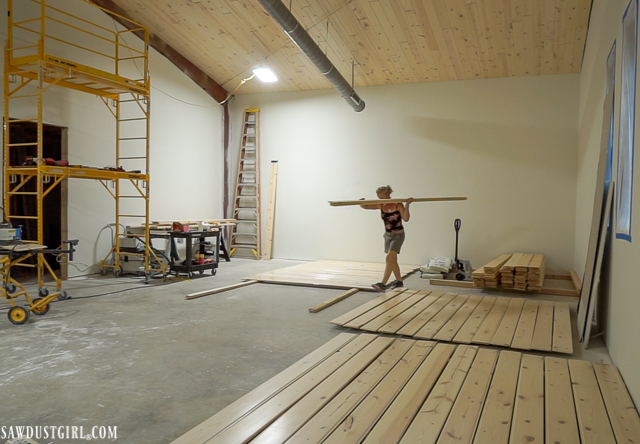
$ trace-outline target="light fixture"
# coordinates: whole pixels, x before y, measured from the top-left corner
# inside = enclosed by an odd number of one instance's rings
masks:
[[[272,72],[270,68],[262,66],[253,69],[253,73],[263,82],[269,83],[274,82],[276,82],[278,79],[274,73]]]

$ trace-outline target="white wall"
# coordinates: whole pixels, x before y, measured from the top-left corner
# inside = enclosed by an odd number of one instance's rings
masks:
[[[152,49],[149,60],[152,86],[151,102],[150,163],[151,185],[150,216],[152,220],[165,219],[222,218],[222,110],[217,103],[174,66]],[[44,123],[68,127],[69,163],[100,167],[115,165],[115,121],[108,109],[96,96],[66,89],[53,87],[45,94]],[[97,263],[107,254],[111,246],[111,235],[106,226],[115,220],[115,203],[100,183],[89,180],[69,180],[69,238],[80,238],[76,259],[80,268]],[[79,15],[95,23],[113,29],[115,23],[101,11],[75,0],[55,3],[61,8]],[[36,113],[33,105],[11,106],[11,117],[16,118],[27,116],[31,117]],[[67,50],[63,56],[75,60],[86,55]],[[7,37],[6,20],[0,20],[3,41]],[[14,2],[14,8],[20,8],[28,2]],[[130,36],[126,38],[133,45],[138,38]],[[70,275],[76,274],[78,270],[69,267]],[[0,5],[6,11],[6,0]]]
[[[232,104],[232,147],[238,149],[243,109],[261,107],[262,195],[268,196],[269,161],[279,161],[278,188],[273,253],[277,258],[383,261],[383,226],[378,213],[354,207],[330,207],[326,201],[375,198],[376,187],[391,184],[397,197],[466,196],[470,199],[462,203],[416,203],[411,206],[412,218],[406,225],[407,239],[400,258],[402,263],[422,264],[434,256],[454,256],[454,218],[462,218],[459,256],[477,267],[506,252],[527,251],[547,254],[552,269],[568,272],[573,266],[577,139],[578,74],[357,88],[367,107],[360,113],[354,112],[334,90],[293,93],[241,95]]]
[[[617,40],[616,94],[614,108],[616,116],[614,127],[616,136],[618,131],[620,106],[621,66],[621,25],[624,12],[629,0],[607,0],[594,2],[580,83],[578,182],[576,229],[576,243],[575,266],[580,273],[584,271],[594,197],[595,182],[603,114],[602,109],[605,96],[606,60],[614,40]],[[636,403],[640,402],[640,356],[637,352],[637,344],[640,339],[640,328],[636,317],[640,310],[640,300],[637,293],[637,272],[640,261],[640,248],[637,237],[640,229],[639,218],[634,216],[632,223],[633,242],[616,239],[612,241],[609,287],[605,293],[608,307],[606,338],[609,351],[614,362],[618,367]],[[636,154],[635,159],[636,179],[634,183],[632,208],[637,211],[640,206],[638,199],[640,182],[637,176],[639,169]],[[617,136],[614,142],[613,176],[615,181],[617,166]],[[638,131],[636,130],[636,147],[638,143]],[[636,110],[636,127],[638,115]]]

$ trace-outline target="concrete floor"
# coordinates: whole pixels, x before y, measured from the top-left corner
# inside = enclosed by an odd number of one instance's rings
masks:
[[[73,279],[64,285],[72,299],[54,303],[46,316],[32,316],[27,325],[11,325],[6,316],[8,304],[0,304],[0,426],[84,426],[85,431],[94,426],[117,426],[118,442],[141,444],[169,443],[344,330],[327,322],[371,299],[376,293],[360,292],[317,314],[308,314],[308,308],[341,292],[337,290],[267,284],[257,284],[189,301],[183,298],[188,293],[233,284],[254,274],[302,263],[283,260],[261,261],[235,259],[221,264],[217,275],[166,284],[159,279],[147,285],[138,279],[93,276]],[[575,358],[611,362],[601,339],[593,340],[589,350],[584,351],[577,341],[574,324]],[[414,289],[433,288],[416,273],[406,280],[406,287]],[[575,325],[576,298],[537,296],[541,299],[571,301]],[[475,293],[480,291],[451,288],[450,292]],[[61,444],[77,441],[39,441]],[[499,291],[500,295],[520,296]]]

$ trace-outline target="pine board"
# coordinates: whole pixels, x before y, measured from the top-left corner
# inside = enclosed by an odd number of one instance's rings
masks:
[[[569,308],[567,303],[530,300],[515,298],[474,295],[470,296],[451,293],[417,291],[406,289],[402,292],[389,292],[329,322],[340,326],[374,332],[408,336],[418,339],[432,339],[459,343],[492,345],[527,350],[550,351],[569,354],[573,352]]]
[[[616,366],[552,357],[544,358],[507,350],[484,349],[473,346],[436,343],[429,341],[378,337],[370,334],[354,335],[343,334],[337,337],[173,442],[173,444],[199,444],[223,442],[227,444],[274,443],[300,444],[304,443],[429,444],[519,444],[523,443],[600,444],[619,444],[632,442],[640,432],[640,419]]]
[[[384,272],[385,264],[378,263],[337,261],[323,260],[296,265],[268,272],[260,273],[244,279],[267,283],[286,284],[348,289],[357,288],[364,290],[374,291],[372,285],[380,281]],[[400,272],[404,278],[418,269],[420,265],[400,265]]]

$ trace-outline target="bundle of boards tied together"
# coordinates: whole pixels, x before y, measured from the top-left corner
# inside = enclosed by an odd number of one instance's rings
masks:
[[[545,271],[545,256],[541,254],[523,253],[516,253],[512,254],[506,254],[497,258],[476,270],[472,274],[474,285],[479,288],[496,288],[511,289],[523,291],[540,292],[544,281]]]

